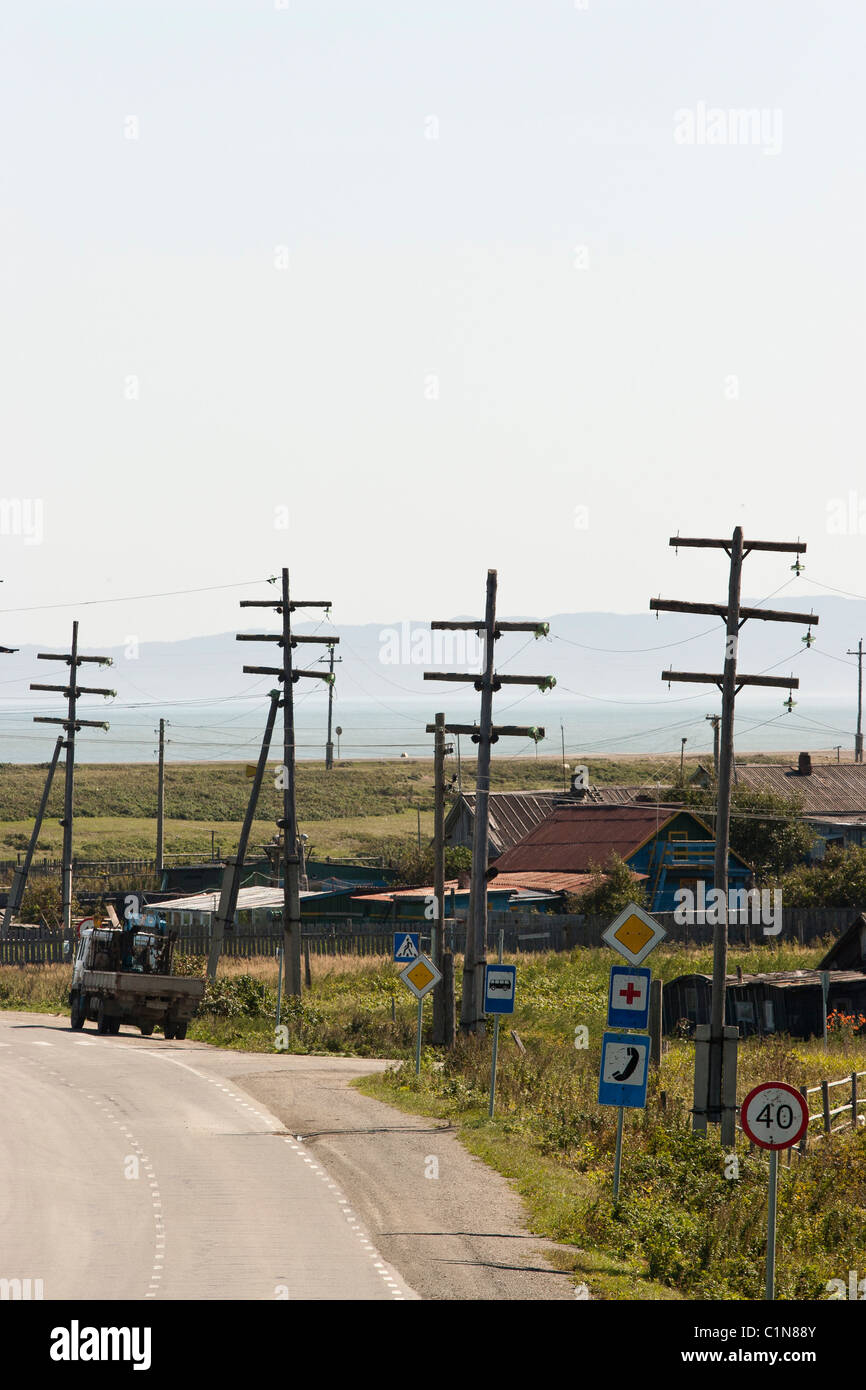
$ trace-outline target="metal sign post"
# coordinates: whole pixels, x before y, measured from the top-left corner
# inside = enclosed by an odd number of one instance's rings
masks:
[[[283,950],[282,946],[278,946],[276,952],[279,967],[276,1012],[276,1028],[278,1031],[280,1027],[281,1013],[282,981],[283,975]]]
[[[776,1227],[778,1194],[778,1151],[796,1145],[808,1128],[809,1116],[807,1103],[798,1091],[785,1083],[763,1083],[752,1090],[741,1104],[741,1119],[743,1131],[753,1143],[770,1151],[768,1203],[768,1220],[765,1285],[765,1300],[775,1300]]]
[[[615,1204],[618,1203],[619,1197],[624,1121],[624,1106],[619,1106],[618,1111],[616,1143],[613,1194]]]
[[[427,993],[436,986],[443,976],[427,955],[421,954],[400,973],[400,978],[415,995],[418,1001],[415,1074],[420,1075],[420,1068],[423,1014],[423,1001]]]
[[[627,966],[615,965],[611,967],[608,992],[607,1027],[632,1030],[627,1032],[607,1032],[603,1035],[598,1097],[598,1104],[618,1107],[613,1187],[614,1204],[618,1204],[621,1178],[625,1108],[645,1108],[646,1102],[650,1053],[650,1039],[647,1033],[650,1003],[651,971],[641,964],[667,934],[648,912],[631,902],[605,930],[601,938],[628,962]]]
[[[488,1111],[489,1119],[494,1117],[499,1028],[500,1015],[513,1013],[516,993],[516,966],[507,966],[502,964],[504,944],[504,930],[500,930],[499,937],[498,964],[486,965],[484,981],[484,1014],[494,1014],[494,1030],[492,1054],[491,1080]]]
[[[775,1297],[775,1264],[778,1186],[778,1150],[772,1149],[769,1156],[768,1224],[765,1285],[765,1300],[773,1301]]]

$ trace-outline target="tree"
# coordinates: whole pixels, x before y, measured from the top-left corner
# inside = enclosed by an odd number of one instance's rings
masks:
[[[416,842],[406,840],[389,842],[383,846],[383,854],[389,867],[397,870],[398,877],[394,884],[397,889],[432,885],[434,880],[434,852],[432,844],[428,844],[419,849]],[[472,852],[465,846],[445,846],[445,880],[457,878],[460,872],[471,870]]]
[[[59,877],[43,874],[31,874],[28,878],[20,908],[15,915],[17,921],[22,924],[47,926],[53,928],[62,926],[62,891]],[[73,899],[73,916],[79,911],[77,902]]]
[[[629,904],[646,905],[646,894],[639,881],[635,880],[631,871],[623,859],[615,853],[611,853],[604,866],[594,863],[590,863],[590,870],[596,879],[583,893],[566,895],[566,907],[568,911],[602,915],[608,914],[615,915]]]
[[[731,794],[730,848],[751,866],[757,884],[779,877],[803,859],[814,841],[814,834],[802,820],[803,803],[801,798],[735,785]],[[691,808],[714,827],[715,789],[681,785],[667,788],[661,799],[680,802]]]
[[[823,861],[811,867],[800,865],[781,877],[778,885],[782,891],[782,900],[786,907],[848,907],[861,910],[866,902],[866,848],[852,848],[847,850],[831,846],[826,851]]]

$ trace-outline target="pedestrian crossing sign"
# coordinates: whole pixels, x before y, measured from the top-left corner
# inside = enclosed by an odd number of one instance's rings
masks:
[[[406,963],[417,960],[420,954],[420,933],[402,932],[393,933],[393,957],[395,961]]]

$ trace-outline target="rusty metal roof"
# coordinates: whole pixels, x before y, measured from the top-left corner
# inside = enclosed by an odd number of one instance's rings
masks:
[[[802,773],[792,764],[737,763],[734,769],[735,784],[753,789],[802,798],[804,812],[811,815],[826,814],[866,814],[866,763],[817,763],[812,761],[810,773]]]
[[[498,873],[488,881],[490,887],[509,887],[515,889],[530,889],[536,891],[555,893],[566,892],[579,895],[595,885],[599,881],[594,873],[566,873],[532,870],[510,872]],[[649,876],[632,872],[632,877],[636,883],[644,880]]]
[[[501,872],[546,870],[557,873],[587,873],[593,864],[603,864],[612,852],[624,858],[669,821],[680,808],[673,805],[608,805],[593,803],[559,806],[518,844],[503,854],[495,863]]]

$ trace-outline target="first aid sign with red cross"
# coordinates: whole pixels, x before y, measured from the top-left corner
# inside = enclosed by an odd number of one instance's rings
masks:
[[[648,1024],[651,971],[647,968],[628,966],[613,966],[610,975],[607,1026],[611,1028],[629,1028],[644,1031]]]

